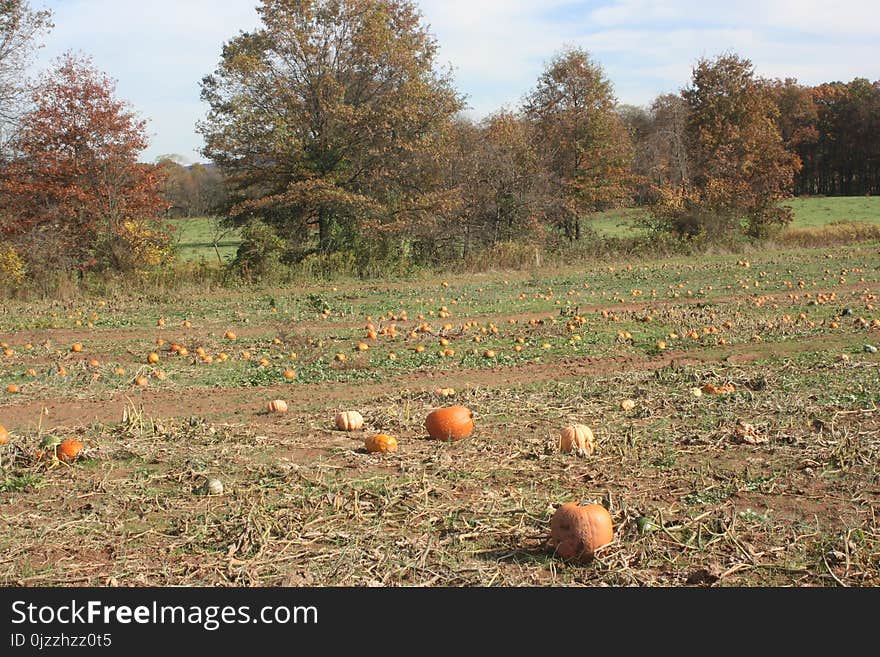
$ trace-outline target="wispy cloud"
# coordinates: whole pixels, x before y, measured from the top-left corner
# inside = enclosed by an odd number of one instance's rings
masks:
[[[796,77],[806,84],[863,77],[880,79],[880,2],[873,0],[744,0],[734,3],[709,0],[423,0],[418,3],[440,44],[439,61],[453,66],[459,88],[468,95],[473,115],[482,116],[505,105],[515,107],[534,84],[545,62],[567,44],[587,48],[604,68],[622,102],[644,105],[659,93],[677,90],[687,84],[695,60],[730,50],[752,59],[759,74],[769,77]],[[153,143],[145,158],[174,151],[196,161],[200,143],[193,124],[205,114],[199,98],[199,80],[216,66],[223,41],[257,25],[256,0],[41,0],[31,0],[34,5],[46,4],[55,11],[57,25],[40,57],[41,65],[70,48],[92,54],[98,66],[119,81],[118,92],[150,120]]]

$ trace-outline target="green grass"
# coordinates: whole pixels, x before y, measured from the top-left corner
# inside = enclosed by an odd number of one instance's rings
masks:
[[[824,197],[796,198],[786,202],[785,205],[793,208],[795,216],[792,226],[797,228],[816,227],[841,222],[865,222],[875,224],[880,224],[880,197]]]
[[[600,235],[607,237],[618,237],[622,238],[630,236],[639,229],[638,224],[639,219],[647,216],[647,211],[642,208],[620,208],[594,214],[588,218],[584,224]]]
[[[219,228],[219,218],[207,217],[198,218],[185,218],[173,219],[168,221],[175,229],[173,238],[177,246],[178,258],[185,261],[191,261],[203,258],[210,261],[217,261],[218,254],[225,263],[234,258],[241,240],[237,230],[230,230]],[[214,239],[219,238],[216,251],[213,245]]]
[[[813,197],[797,198],[786,201],[784,205],[792,207],[794,211],[794,220],[791,227],[796,228],[818,227],[840,222],[862,222],[880,225],[880,197]],[[616,209],[594,214],[585,224],[604,237],[625,237],[633,235],[638,229],[638,219],[647,215],[646,210],[638,208],[632,209]]]

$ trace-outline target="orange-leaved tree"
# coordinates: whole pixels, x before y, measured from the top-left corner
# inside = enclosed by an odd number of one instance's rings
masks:
[[[21,118],[20,127],[11,143],[13,156],[0,170],[0,237],[13,243],[34,273],[82,269],[98,266],[127,270],[158,263],[167,253],[168,236],[150,222],[168,206],[162,195],[161,168],[138,162],[138,155],[147,147],[146,124],[124,102],[114,97],[115,84],[87,59],[68,54],[63,56],[53,69],[43,74],[32,93],[32,108]]]
[[[713,60],[702,59],[695,66],[691,85],[681,93],[688,107],[686,126],[689,161],[689,179],[675,189],[661,189],[653,213],[659,224],[681,234],[714,237],[741,232],[754,237],[762,237],[775,226],[786,225],[791,219],[791,210],[778,204],[791,193],[795,176],[801,165],[798,157],[787,150],[776,123],[779,110],[774,100],[769,82],[756,77],[751,62],[734,54],[725,54]]]

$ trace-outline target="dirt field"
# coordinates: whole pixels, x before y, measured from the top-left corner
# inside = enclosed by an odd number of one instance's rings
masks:
[[[575,266],[554,270],[391,282],[55,302],[5,302],[0,311],[0,420],[12,437],[0,450],[0,583],[5,585],[472,586],[572,585],[873,586],[880,584],[880,413],[878,402],[880,258],[876,246],[732,256]],[[587,564],[566,564],[546,544],[555,506],[568,501],[599,502],[613,515],[616,539]],[[429,441],[423,423],[430,409],[456,403],[468,405],[478,418],[474,436],[454,444]],[[584,458],[558,451],[559,430],[575,422],[591,426],[598,442],[595,455]],[[80,439],[84,452],[72,463],[59,462],[41,443],[52,437]],[[367,454],[363,438],[380,431],[399,438],[396,454]],[[360,410],[366,431],[349,434],[333,429],[338,410]],[[263,409],[272,398],[289,402],[287,414],[270,414]],[[222,480],[223,495],[201,494],[208,477]],[[727,394],[701,393],[708,384],[734,386]]]

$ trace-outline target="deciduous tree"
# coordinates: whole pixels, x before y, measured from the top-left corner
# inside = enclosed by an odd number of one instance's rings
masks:
[[[97,70],[89,60],[67,54],[41,78],[32,93],[32,109],[22,117],[21,126],[11,144],[15,156],[0,172],[0,236],[24,245],[23,255],[34,265],[39,258],[48,258],[55,268],[73,268],[99,264],[122,268],[153,263],[161,256],[165,238],[143,221],[158,215],[166,206],[161,194],[162,180],[158,166],[138,163],[138,155],[147,147],[146,124],[125,103],[115,97],[115,83]]]
[[[617,103],[612,87],[601,68],[584,49],[570,49],[559,54],[548,64],[534,91],[525,100],[524,113],[535,128],[538,142],[545,157],[559,203],[555,212],[559,224],[570,239],[580,239],[581,222],[585,215],[629,200],[632,193],[631,162],[633,154],[628,132],[616,109]]]
[[[790,222],[790,210],[779,206],[779,201],[790,195],[795,175],[800,167],[800,160],[786,149],[777,126],[778,109],[767,82],[756,77],[751,62],[732,53],[711,60],[703,59],[694,67],[691,85],[681,93],[688,108],[686,128],[690,164],[689,181],[678,190],[663,190],[654,214],[678,232],[686,234],[706,233],[713,236],[742,230],[752,236],[763,236],[769,228]]]
[[[0,148],[5,143],[26,99],[25,73],[33,51],[39,45],[37,40],[39,36],[52,28],[51,14],[49,10],[34,10],[26,0],[0,0]]]
[[[262,27],[234,38],[225,45],[218,69],[202,81],[202,98],[211,105],[207,119],[199,125],[206,142],[204,154],[218,164],[238,197],[230,215],[240,224],[256,218],[274,227],[300,257],[312,250],[327,252],[350,248],[354,241],[379,229],[405,225],[408,216],[425,210],[433,201],[415,163],[436,146],[450,120],[463,106],[448,77],[435,71],[436,42],[425,27],[414,3],[408,0],[261,0],[258,10]]]

